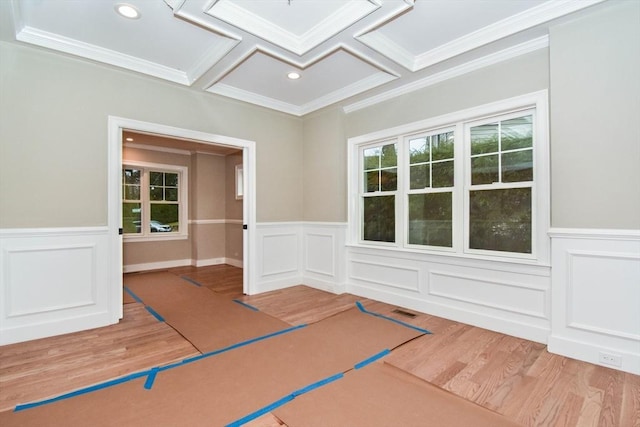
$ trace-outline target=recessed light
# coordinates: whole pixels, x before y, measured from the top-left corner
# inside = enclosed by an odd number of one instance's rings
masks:
[[[291,72],[287,74],[287,76],[288,78],[294,80],[298,79],[302,76],[297,72]]]
[[[131,142],[135,140],[131,137],[127,137],[126,140],[126,141]]]
[[[126,18],[131,19],[137,19],[140,17],[140,13],[137,8],[129,4],[120,3],[115,6],[115,9],[118,14]]]

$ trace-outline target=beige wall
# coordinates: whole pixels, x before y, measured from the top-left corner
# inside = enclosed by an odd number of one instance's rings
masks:
[[[257,159],[257,200],[256,213],[258,221],[298,220],[302,217],[301,181],[298,177],[302,170],[302,119],[194,90],[174,84],[27,46],[0,41],[0,165],[0,228],[69,227],[107,225],[107,119],[110,115],[256,141]]]
[[[226,202],[225,207],[227,220],[234,220],[235,222],[226,224],[225,229],[225,253],[227,258],[242,262],[243,256],[243,230],[241,221],[243,220],[243,199],[236,199],[236,181],[235,176],[236,166],[242,166],[243,159],[241,154],[231,155],[226,157]]]
[[[303,199],[303,220],[308,221],[318,221],[341,222],[345,221],[347,217],[346,202],[347,183],[346,162],[347,149],[344,134],[344,115],[341,108],[334,107],[305,117],[304,126],[304,148],[303,159],[305,165],[302,176],[302,180],[304,184]]]
[[[225,220],[225,203],[226,179],[225,168],[226,162],[225,157],[200,153],[193,153],[192,158],[193,169],[190,174],[191,180],[190,219],[202,222],[192,224],[190,231],[192,240],[192,259],[201,262],[225,257],[225,226],[224,222],[210,223],[205,222],[213,220]]]
[[[609,2],[580,18],[552,28],[550,42],[551,98],[550,102],[551,120],[552,226],[557,227],[628,229],[640,229],[640,1],[616,1]]]

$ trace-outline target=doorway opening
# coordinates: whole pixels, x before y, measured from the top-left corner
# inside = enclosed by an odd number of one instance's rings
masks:
[[[251,295],[253,240],[255,225],[255,143],[251,141],[118,117],[109,117],[109,226],[112,243],[112,283],[120,288],[112,293],[115,306],[116,295],[120,295],[119,307],[122,312],[122,283],[123,263],[134,269],[146,267],[144,262],[136,264],[136,256],[124,251],[124,245],[134,245],[143,250],[148,248],[172,247],[182,253],[173,260],[162,259],[157,265],[149,261],[147,267],[160,266],[202,266],[226,263],[243,267],[243,293]],[[228,233],[234,241],[226,246]],[[242,173],[238,184],[238,170]],[[225,167],[216,171],[216,165]],[[227,212],[227,200],[231,208]],[[221,230],[225,233],[222,239]]]

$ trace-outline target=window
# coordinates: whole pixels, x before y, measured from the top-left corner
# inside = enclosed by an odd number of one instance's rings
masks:
[[[186,167],[148,164],[135,162],[127,162],[123,167],[122,186],[123,184],[122,220],[124,236],[129,240],[137,238],[142,239],[161,239],[182,237],[187,235],[186,209],[187,179]]]
[[[467,128],[470,153],[469,157],[470,163],[469,171],[470,183],[468,194],[468,228],[469,250],[479,250],[498,251],[528,254],[532,254],[532,192],[534,176],[533,157],[533,112],[519,112],[514,117],[482,123],[469,124]]]
[[[440,133],[420,135],[407,138],[406,146],[408,150],[409,186],[407,193],[408,197],[408,245],[415,245],[446,247],[452,247],[453,225],[452,199],[454,183],[454,131],[448,131]]]
[[[357,217],[350,212],[350,224],[355,243],[361,245],[464,255],[527,259],[545,261],[548,255],[548,239],[545,234],[548,227],[548,164],[546,134],[546,93],[538,93],[437,118],[362,137],[352,138],[352,168],[359,173],[352,177],[351,192],[357,199]]]
[[[364,187],[363,202],[363,240],[386,242],[395,242],[395,204],[397,189],[397,151],[396,144],[392,143],[367,148],[363,149],[363,163],[364,167],[363,176]]]

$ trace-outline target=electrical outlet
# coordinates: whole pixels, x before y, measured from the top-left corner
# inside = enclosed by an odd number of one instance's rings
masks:
[[[622,366],[622,356],[604,352],[600,352],[599,355],[599,362],[605,365],[620,367]]]

